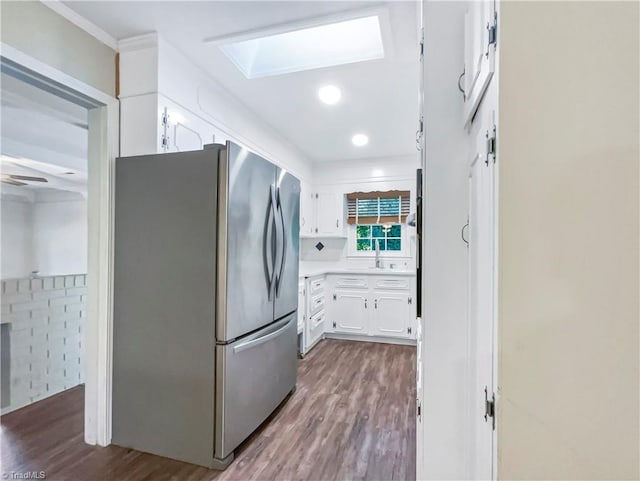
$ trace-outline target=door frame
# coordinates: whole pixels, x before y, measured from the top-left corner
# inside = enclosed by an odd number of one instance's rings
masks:
[[[55,68],[4,43],[0,43],[0,61],[3,71],[26,82],[65,98],[88,109],[89,133],[88,166],[88,235],[87,272],[88,294],[87,323],[85,334],[85,368],[84,439],[87,444],[106,446],[111,442],[111,420],[113,301],[112,291],[113,281],[113,198],[115,158],[119,155],[119,103],[117,99]]]

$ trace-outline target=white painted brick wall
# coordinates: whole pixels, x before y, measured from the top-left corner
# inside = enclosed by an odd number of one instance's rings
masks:
[[[30,279],[3,280],[0,293],[1,323],[9,323],[10,353],[10,404],[2,408],[2,414],[14,410],[84,382],[84,366],[83,337],[87,306],[86,274]]]

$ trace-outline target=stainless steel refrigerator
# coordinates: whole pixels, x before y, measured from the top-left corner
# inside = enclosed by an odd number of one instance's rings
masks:
[[[229,142],[225,145],[214,144],[199,151],[120,158],[116,160],[114,266],[113,405],[113,443],[187,462],[223,469],[233,460],[233,450],[253,432],[295,388],[297,363],[297,302],[299,235],[299,181],[292,175],[249,150]]]

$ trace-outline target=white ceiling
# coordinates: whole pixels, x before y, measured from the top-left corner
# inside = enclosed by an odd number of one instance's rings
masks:
[[[201,1],[197,2],[171,1],[116,2],[108,1],[72,1],[65,4],[118,40],[155,31],[207,72],[263,119],[315,161],[330,161],[415,154],[415,135],[418,111],[418,71],[419,65],[415,2],[393,2],[384,4],[388,10],[391,33],[384,59],[255,79],[247,79],[217,47],[206,43],[203,39],[241,33],[270,26],[381,5],[369,2],[333,1],[246,2],[242,1]],[[318,87],[331,83],[342,89],[342,99],[337,105],[329,106],[319,103],[317,95]],[[350,143],[352,135],[358,132],[366,133],[370,140],[368,146],[357,148]]]
[[[0,172],[5,175],[19,175],[45,178],[47,182],[23,181],[28,185],[14,186],[1,183],[2,195],[22,196],[31,201],[42,200],[53,195],[58,198],[60,192],[86,195],[88,134],[87,110],[68,101],[3,73],[0,77],[1,83],[1,101],[0,142],[1,146],[0,165]]]

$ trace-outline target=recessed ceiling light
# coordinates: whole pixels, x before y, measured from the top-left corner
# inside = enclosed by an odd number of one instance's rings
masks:
[[[332,85],[327,85],[320,88],[318,92],[318,95],[321,101],[326,104],[331,105],[336,103],[340,100],[341,96],[341,91],[336,87]]]
[[[357,134],[352,137],[352,143],[356,146],[363,146],[367,144],[369,140],[367,136],[363,134]]]

